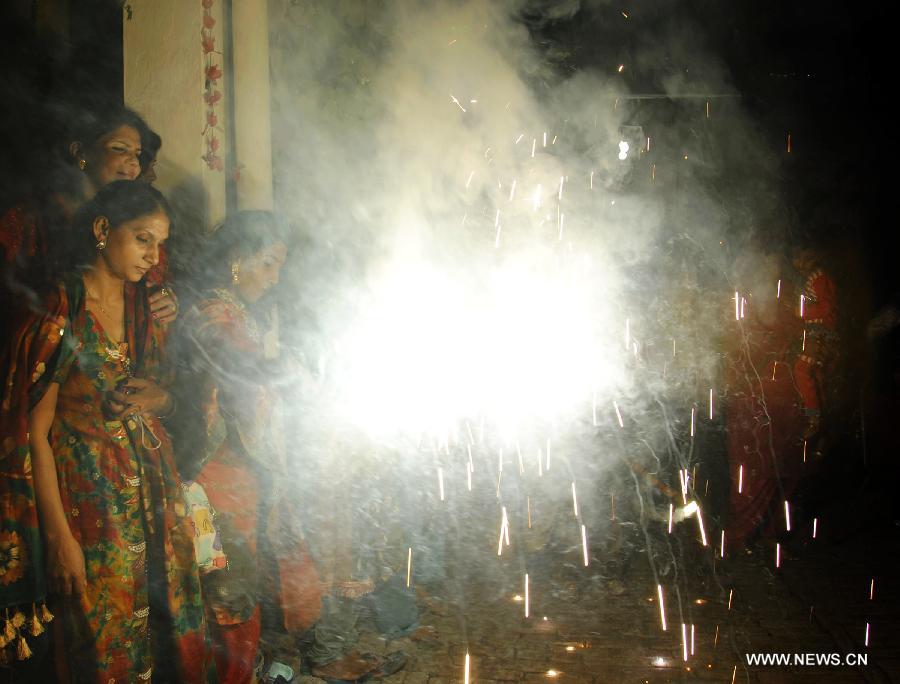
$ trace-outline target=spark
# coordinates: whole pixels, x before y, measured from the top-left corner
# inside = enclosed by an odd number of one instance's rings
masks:
[[[496,228],[495,241],[495,249],[499,247],[501,231],[502,231],[502,226],[501,226],[498,221]]]
[[[470,656],[467,650],[465,655],[464,672],[464,684],[469,684],[470,680]]]
[[[583,558],[584,566],[587,567],[589,563],[588,548],[587,541],[586,528],[583,523],[581,526],[581,532],[583,552]]]
[[[802,345],[801,350],[805,352],[806,341],[807,333],[806,335],[806,330],[803,330],[802,335]]]
[[[616,502],[614,493],[610,493],[611,505],[611,520],[616,520]]]
[[[559,672],[554,669],[551,669],[546,672],[546,676],[550,678],[554,678],[558,677],[559,673]]]
[[[735,305],[735,320],[740,320],[740,296],[738,291],[735,291],[735,297],[734,295]]]
[[[624,70],[624,64],[620,64],[617,69],[618,73],[622,73]]]
[[[622,416],[620,410],[616,401],[613,401],[613,404],[617,418],[620,428],[624,428],[624,424]]]
[[[502,551],[504,544],[509,547],[509,523],[505,506],[502,509],[502,515],[500,533],[499,538],[497,556],[502,555]]]
[[[533,143],[532,147],[531,156],[533,158],[535,157],[536,145],[536,140],[537,139],[533,138]]]
[[[467,489],[470,493],[472,490],[472,466],[469,462],[466,467],[467,477]]]
[[[776,544],[776,555],[775,566],[776,568],[780,568],[781,560],[781,546],[780,542]]]
[[[719,625],[716,625],[715,635],[714,640],[714,650],[716,649],[718,640],[719,632]]]
[[[532,525],[531,506],[530,497],[526,497],[527,511],[527,520],[528,528],[531,529]]]
[[[870,623],[867,622],[866,625],[865,636],[864,645],[867,649],[869,645],[870,631]]]
[[[709,419],[712,420],[714,419],[714,392],[713,388],[710,388],[709,393]]]
[[[681,623],[682,642],[683,652],[683,658],[684,662],[688,662],[688,650],[686,628],[686,623]]]
[[[453,39],[448,43],[448,47],[454,45],[457,41],[457,39]]]
[[[732,588],[729,592],[728,605],[727,603],[728,609],[727,607],[728,611],[731,611],[733,595],[733,590]]]
[[[667,632],[667,624],[666,619],[664,598],[663,591],[661,584],[658,584],[657,586],[659,601],[659,605],[661,622],[662,630]]]
[[[439,467],[438,470],[439,492],[441,501],[444,501],[445,497],[444,488],[443,473],[443,469]]]
[[[692,406],[691,411],[690,437],[691,435],[692,439],[695,435],[696,412],[696,408]]]
[[[777,282],[777,291],[776,298],[780,300],[781,290],[781,280],[780,278]]]
[[[739,467],[738,491],[739,494],[742,493],[743,483],[743,465],[742,463]]]
[[[733,671],[732,684],[735,684],[736,679],[737,665],[735,665],[733,669]]]
[[[509,197],[509,201],[513,201],[515,194],[515,193],[517,182],[515,178],[512,183],[510,192]]]
[[[668,530],[668,534],[672,534],[673,524],[674,504],[670,502],[669,507]]]
[[[573,508],[574,516],[578,519],[578,507],[576,491],[576,485],[574,481],[571,484],[573,504]]]
[[[814,518],[813,521],[812,538],[815,539],[817,535],[817,518]]]
[[[624,340],[625,349],[628,350],[630,346],[631,335],[630,332],[630,319],[626,318],[625,325],[625,342]]]
[[[409,546],[408,551],[407,573],[406,584],[407,588],[409,588],[411,584],[411,570],[412,554],[412,550]]]
[[[533,211],[537,211],[541,205],[541,186],[539,183],[534,191],[532,205],[533,203]]]
[[[550,455],[551,451],[550,447],[551,445],[551,441],[548,437],[546,444],[546,466],[545,470],[549,472],[550,468]]]
[[[516,145],[523,139],[524,135],[524,133],[520,133],[518,137],[515,139],[514,144],[515,145]]]
[[[807,459],[807,441],[808,440],[804,439],[803,446],[803,462],[806,463]]]
[[[740,313],[740,317],[742,320],[745,316],[745,313],[746,299],[742,297],[741,300]]]
[[[874,576],[871,580],[870,585],[870,592],[869,597],[870,601],[874,600],[874,589],[875,581]]]
[[[777,369],[778,363],[776,360],[773,365],[773,370],[772,379],[773,383],[775,380]]]
[[[468,189],[473,178],[475,174],[475,173],[474,169],[469,175],[465,184],[465,188]]]
[[[646,151],[649,152],[651,148],[651,138],[649,135],[646,140],[647,140],[646,145]]]
[[[627,12],[623,10],[624,11],[621,11],[622,16],[627,19],[629,18],[629,16]]]
[[[516,448],[518,460],[519,472],[520,476],[524,474],[524,464],[522,454],[518,443],[516,443]]]
[[[558,201],[562,201],[563,190],[565,178],[566,177],[562,176],[561,175],[560,180],[558,192]]]
[[[558,139],[558,135],[554,135],[553,139],[551,141],[551,145],[555,145]]]
[[[706,118],[709,118],[710,116],[710,104],[708,100],[706,103]]]
[[[806,299],[805,295],[800,295],[800,318],[802,319],[804,318],[805,306],[805,299]]]
[[[698,523],[701,535],[702,544],[705,548],[708,545],[707,540],[704,523],[703,524],[702,511],[698,505],[696,512]]]
[[[656,172],[656,164],[652,164],[651,167],[651,180],[655,182]]]
[[[558,239],[561,240],[563,232],[565,215],[563,214],[559,214],[559,220],[558,218],[559,224]]]
[[[451,100],[462,112],[466,112],[466,110],[459,101],[456,97],[451,94],[450,95]]]
[[[792,151],[792,144],[791,135],[789,132],[787,135],[787,153],[791,153]]]
[[[784,508],[786,524],[786,531],[791,532],[791,522],[789,502],[786,499],[784,503]]]
[[[593,190],[594,184],[594,173],[593,169],[590,173],[590,177],[589,181],[590,185],[590,189]]]
[[[524,591],[525,595],[525,599],[524,614],[525,618],[529,618],[530,612],[530,594],[529,577],[528,573],[525,573]]]
[[[695,627],[693,623],[691,625],[690,648],[690,655],[695,655]]]
[[[543,147],[546,147],[547,145],[547,133],[545,130],[543,133]]]
[[[720,543],[720,557],[724,559],[725,543],[725,531],[724,528],[721,532]]]

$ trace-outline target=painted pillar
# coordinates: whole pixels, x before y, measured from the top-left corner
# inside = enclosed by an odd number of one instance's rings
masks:
[[[231,0],[232,15],[233,75],[235,158],[238,168],[238,180],[235,185],[237,209],[273,209],[272,161],[271,137],[268,0]]]
[[[157,186],[175,206],[183,230],[204,231],[222,220],[225,214],[225,164],[224,89],[222,46],[222,0],[129,0],[123,4],[123,62],[125,103],[139,112],[164,141],[157,162]]]

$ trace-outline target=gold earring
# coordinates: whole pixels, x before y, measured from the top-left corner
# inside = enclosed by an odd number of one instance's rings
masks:
[[[232,283],[235,285],[239,284],[240,280],[239,273],[240,268],[238,263],[234,262],[231,267]]]
[[[99,251],[101,251],[106,248],[106,243],[105,239],[102,239],[97,242],[96,247]]]
[[[78,160],[78,165],[80,170],[84,171],[87,165],[86,161],[83,157]]]

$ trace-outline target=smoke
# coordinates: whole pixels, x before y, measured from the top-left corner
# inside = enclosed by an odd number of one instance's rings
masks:
[[[491,526],[462,524],[494,518],[502,501],[520,534],[529,515],[528,549],[582,548],[579,527],[557,522],[578,481],[579,519],[601,547],[611,525],[603,516],[620,496],[623,516],[645,528],[663,497],[651,481],[701,464],[700,430],[713,449],[722,425],[709,419],[692,435],[712,392],[719,400],[723,329],[734,320],[734,291],[748,298],[775,284],[745,278],[735,262],[765,261],[766,239],[779,206],[775,167],[721,63],[705,51],[698,24],[668,20],[674,1],[643,15],[650,33],[623,27],[629,60],[574,66],[543,32],[572,21],[607,22],[599,36],[641,19],[604,2],[285,2],[270,2],[276,197],[279,209],[308,234],[310,245],[289,277],[294,315],[283,320],[283,335],[319,373],[319,385],[296,405],[300,462],[326,462],[321,471],[378,480],[354,500],[375,519],[388,520],[391,506],[433,511],[452,507],[457,545],[490,548]],[[395,512],[435,579],[448,572],[443,543],[448,523]],[[665,541],[647,553],[655,572],[674,567],[674,554]],[[459,501],[471,487],[486,494],[464,511]],[[609,562],[627,567],[627,547]],[[538,561],[518,556],[523,568]]]

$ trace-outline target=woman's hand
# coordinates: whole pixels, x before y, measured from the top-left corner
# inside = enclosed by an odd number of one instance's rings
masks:
[[[152,315],[161,325],[168,325],[177,319],[178,312],[178,302],[174,292],[169,288],[165,287],[161,287],[150,294],[148,299]],[[152,287],[149,283],[147,287]]]
[[[47,567],[48,579],[51,591],[64,596],[84,594],[87,582],[84,556],[82,548],[70,533],[66,533],[58,540],[48,540],[48,554]]]
[[[172,410],[172,399],[170,394],[158,386],[155,382],[141,378],[131,378],[125,382],[120,384],[115,391],[108,393],[107,397],[109,409],[112,414],[118,417],[134,411],[155,416],[167,415]]]

